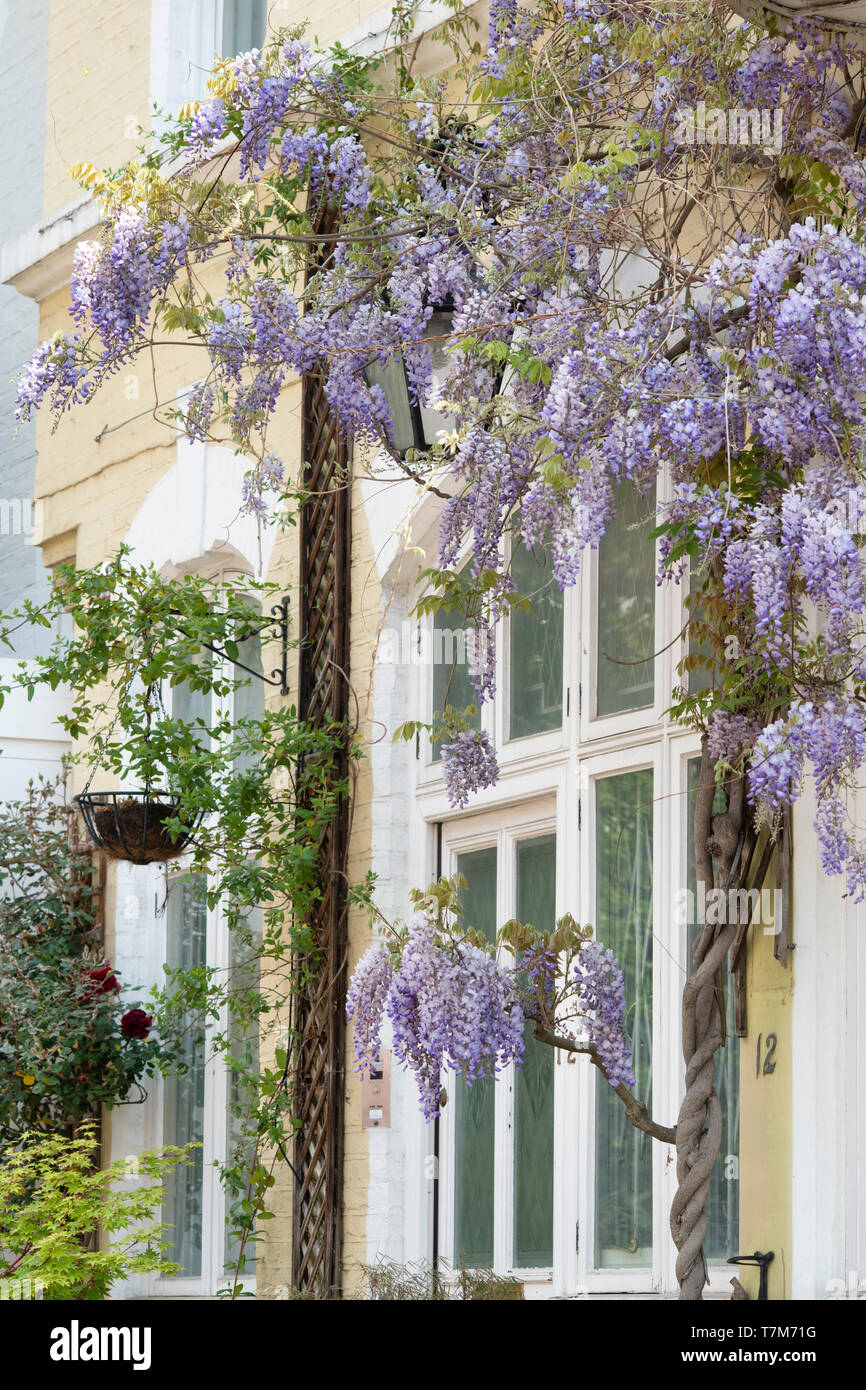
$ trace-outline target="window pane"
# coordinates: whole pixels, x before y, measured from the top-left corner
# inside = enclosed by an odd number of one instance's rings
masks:
[[[683,681],[691,695],[713,688],[715,662],[712,642],[706,634],[700,637],[692,630],[692,624],[700,625],[707,621],[705,605],[690,598],[685,601],[683,608],[683,620],[689,619],[690,625],[688,633],[688,652],[690,657],[699,658],[701,662],[688,672],[687,679]],[[697,570],[692,588],[697,592],[701,586],[701,571]]]
[[[471,680],[466,655],[466,637],[462,611],[453,607],[450,611],[436,610],[433,619],[432,675],[432,706],[434,715],[443,712],[446,703],[460,712],[472,704],[475,708],[475,714],[468,723],[471,728],[480,729],[480,710],[479,697]],[[431,746],[433,761],[439,760],[442,741],[432,740]]]
[[[170,1243],[166,1253],[169,1259],[178,1263],[184,1275],[199,1276],[202,1270],[203,1153],[199,1148],[193,1151],[190,1164],[177,1167],[167,1179],[163,1215]],[[183,1075],[166,1077],[164,1093],[163,1143],[181,1146],[191,1142],[202,1143],[204,1135],[205,1042],[204,1027],[190,1016],[181,1061],[187,1069]],[[172,969],[197,969],[206,966],[207,911],[203,898],[204,880],[199,876],[191,876],[173,883],[168,896],[166,964]]]
[[[494,1140],[495,1082],[493,1078],[478,1079],[470,1087],[461,1076],[454,1083],[455,1139],[454,1225],[454,1265],[481,1268],[492,1268],[494,1240]],[[464,926],[472,926],[491,942],[495,941],[497,925],[497,852],[495,846],[458,856],[457,867],[469,883],[462,896]]]
[[[223,0],[223,22],[221,54],[225,56],[233,56],[261,47],[266,35],[267,22],[267,0]]]
[[[623,484],[614,490],[615,511],[599,547],[598,570],[597,677],[596,713],[601,716],[650,706],[654,699],[654,676],[655,544],[651,536],[655,526],[655,490],[642,499],[631,484]]]
[[[636,1096],[650,1107],[652,1084],[652,929],[653,771],[641,770],[599,780],[596,784],[596,936],[613,951],[623,972],[626,1004],[626,1027],[633,1051]],[[652,1138],[632,1127],[605,1077],[597,1073],[595,1164],[596,1198],[596,1264],[598,1268],[645,1267],[652,1263]]]
[[[516,543],[512,555],[511,573],[519,593],[533,601],[531,611],[515,610],[510,617],[510,739],[517,739],[561,727],[562,721],[563,593],[553,579],[549,558],[540,550],[530,550]]]
[[[234,711],[235,721],[242,719],[259,720],[265,711],[265,688],[263,681],[262,640],[260,635],[252,635],[239,642],[238,662],[233,669],[233,678],[247,682],[234,692]],[[257,760],[242,746],[233,758],[233,766],[237,772],[250,771]],[[262,627],[262,618],[259,608],[251,603],[250,607],[257,627]]]
[[[210,736],[209,732],[212,721],[212,691],[193,689],[188,682],[184,681],[171,689],[171,711],[172,717],[194,727],[191,734],[206,746],[210,746]],[[209,653],[204,652],[196,660],[196,665],[203,667],[210,666],[212,659]]]
[[[228,1089],[228,1106],[226,1118],[226,1161],[229,1166],[240,1163],[248,1173],[255,1157],[255,1140],[244,1132],[244,1109],[249,1106],[250,1094],[242,1076],[255,1074],[259,1069],[259,1020],[257,1015],[248,1013],[241,995],[246,991],[258,991],[260,979],[260,959],[258,951],[262,936],[262,913],[260,909],[252,909],[247,916],[246,927],[252,937],[252,943],[245,942],[237,930],[230,932],[230,965],[229,988],[237,998],[237,1007],[229,1015],[229,1058],[243,1069],[243,1075],[229,1064]],[[224,1258],[227,1269],[233,1269],[237,1264],[240,1253],[240,1244],[227,1225],[225,1236]],[[255,1270],[256,1242],[248,1239],[244,1249],[244,1268],[241,1272],[249,1277]],[[226,1199],[229,1205],[244,1193],[227,1192]]]
[[[553,1048],[536,1040],[531,1025],[527,1025],[524,1062],[515,1072],[514,1170],[514,1246],[513,1263],[516,1268],[551,1267],[553,1263],[554,1071],[555,1058]],[[546,836],[517,843],[517,917],[543,930],[555,929],[555,895],[556,837]]]
[[[739,1072],[740,1046],[735,1030],[733,990],[728,958],[725,965],[726,1043],[716,1054],[715,1084],[722,1111],[722,1138],[719,1158],[713,1169],[708,1197],[710,1223],[704,1247],[707,1260],[722,1262],[739,1249],[739,1188],[738,1184],[739,1130]],[[687,839],[688,886],[692,894],[693,918],[688,925],[688,960],[698,929],[694,840],[692,831],[701,762],[698,757],[688,762]],[[714,807],[715,812],[725,811],[724,792],[718,787]]]

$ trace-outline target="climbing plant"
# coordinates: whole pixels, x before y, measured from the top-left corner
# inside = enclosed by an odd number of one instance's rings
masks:
[[[438,34],[454,53],[446,75],[427,77],[417,67],[413,7],[400,4],[384,47],[370,57],[314,49],[294,30],[215,68],[210,93],[121,171],[78,170],[106,211],[103,239],[79,247],[72,282],[72,328],[41,346],[19,384],[20,417],[46,404],[57,418],[84,405],[110,374],[168,340],[198,350],[200,381],[185,402],[153,402],[167,424],[195,438],[231,442],[250,459],[246,504],[256,513],[295,508],[303,480],[289,478],[269,427],[283,386],[294,374],[322,374],[331,407],[379,479],[408,477],[442,500],[439,554],[428,607],[454,599],[460,549],[470,535],[473,555],[462,606],[476,634],[470,669],[479,705],[494,693],[493,627],[516,600],[507,538],[548,544],[558,585],[574,584],[586,550],[602,540],[619,482],[658,496],[660,582],[689,582],[684,670],[709,669],[704,689],[671,691],[671,713],[705,739],[695,826],[697,877],[704,888],[739,884],[747,836],[761,824],[773,835],[811,768],[819,795],[815,832],[823,864],[859,899],[866,890],[866,854],[846,813],[845,794],[866,751],[862,575],[866,252],[862,244],[864,79],[862,56],[831,23],[758,15],[746,24],[725,4],[691,0],[541,0],[530,9],[494,0],[484,41],[461,6]],[[706,1193],[721,1134],[712,1067],[724,1030],[714,979],[735,935],[706,923],[697,938],[682,1007],[687,1090],[675,1129],[680,1187],[671,1217],[683,1297],[699,1298],[705,1279]],[[445,707],[435,724],[451,804],[461,806],[499,776],[495,748],[464,711]],[[400,450],[383,379],[399,351],[413,400],[442,415],[442,431],[429,449]],[[333,250],[303,276],[326,202],[340,222]],[[493,1062],[500,1049],[475,1041],[460,1058]],[[434,384],[431,347],[445,352],[445,378]],[[433,328],[432,313],[450,307],[452,330]],[[727,808],[712,811],[717,779]]]
[[[151,1034],[152,1017],[121,999],[121,984],[102,948],[94,911],[94,885],[90,857],[71,843],[71,813],[63,798],[63,784],[45,781],[31,786],[22,801],[0,803],[0,841],[4,845],[0,872],[0,1146],[14,1145],[26,1132],[64,1132],[103,1105],[109,1108],[125,1100],[138,1082],[172,1059],[172,1047]]]
[[[335,749],[352,745],[350,729],[308,729],[286,701],[253,717],[231,698],[256,678],[245,671],[243,644],[266,623],[250,605],[269,601],[271,588],[252,581],[167,580],[123,551],[94,571],[59,568],[51,597],[40,609],[7,615],[5,631],[36,616],[50,627],[62,611],[73,619],[48,652],[17,667],[9,683],[30,692],[43,685],[70,693],[69,711],[57,717],[74,745],[70,759],[101,784],[138,784],[173,796],[176,814],[164,823],[166,832],[195,829],[182,861],[166,865],[168,892],[179,873],[198,885],[208,907],[220,904],[234,943],[232,968],[170,968],[145,999],[120,1001],[122,984],[98,942],[91,914],[92,880],[87,858],[68,844],[70,810],[44,789],[33,791],[26,805],[0,809],[0,825],[9,829],[6,878],[12,892],[0,903],[0,1051],[8,1060],[0,1112],[16,1133],[83,1116],[97,1103],[121,1104],[141,1075],[182,1070],[188,1065],[188,1038],[207,1027],[209,1058],[231,1073],[232,1145],[222,1168],[234,1258],[231,1294],[239,1296],[251,1256],[292,1122],[290,1005],[298,956],[310,955],[306,920],[320,894],[315,851],[320,829],[348,788],[336,771]],[[184,719],[172,714],[171,691],[179,686],[208,697],[211,713]],[[271,1058],[262,1064],[257,1047],[241,1045],[253,1035]],[[253,908],[261,911],[262,931],[254,933],[249,922]]]

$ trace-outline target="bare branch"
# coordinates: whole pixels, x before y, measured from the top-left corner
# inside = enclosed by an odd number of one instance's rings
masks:
[[[676,1144],[676,1129],[658,1123],[650,1115],[645,1104],[637,1099],[623,1082],[612,1089],[624,1105],[628,1118],[634,1127],[665,1143]],[[570,1052],[587,1055],[592,1063],[607,1077],[604,1065],[594,1045],[589,1043],[579,1043],[570,1038],[538,1025],[535,1028],[535,1036],[537,1040],[553,1047]]]

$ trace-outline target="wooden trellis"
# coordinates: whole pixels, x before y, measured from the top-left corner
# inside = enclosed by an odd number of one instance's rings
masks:
[[[308,925],[311,951],[297,960],[294,1026],[296,1041],[294,1080],[296,1130],[293,1165],[295,1170],[293,1249],[293,1281],[295,1288],[327,1297],[339,1296],[344,1122],[347,921],[346,868],[349,819],[347,798],[343,798],[334,817],[321,826],[317,850],[320,899]],[[348,728],[350,509],[348,452],[345,437],[329,407],[321,377],[306,377],[303,392],[303,452],[307,497],[300,514],[300,562],[301,566],[299,715],[316,729]],[[336,775],[346,780],[346,752]]]

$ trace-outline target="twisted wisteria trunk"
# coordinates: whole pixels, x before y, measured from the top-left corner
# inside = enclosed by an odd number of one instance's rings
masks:
[[[722,1112],[714,1081],[715,1054],[724,1040],[724,994],[718,986],[721,968],[738,931],[736,921],[720,925],[701,923],[692,954],[692,972],[684,988],[682,1006],[682,1045],[686,1067],[685,1092],[676,1127],[678,1189],[671,1208],[671,1231],[677,1250],[676,1272],[682,1300],[700,1300],[708,1277],[703,1247],[709,1224],[707,1201],[712,1172],[720,1150],[722,1134]],[[712,810],[715,791],[714,768],[705,737],[702,746],[701,768],[694,823],[694,840],[699,901],[716,886],[726,892],[734,884],[745,811],[744,778],[736,778],[727,786],[727,811],[714,816]],[[713,858],[718,863],[718,884],[714,882]]]

